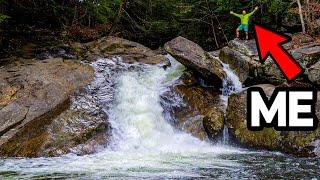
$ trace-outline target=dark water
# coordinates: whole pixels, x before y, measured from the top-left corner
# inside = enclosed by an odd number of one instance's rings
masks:
[[[149,152],[142,154],[137,153],[103,152],[93,155],[80,157],[71,155],[58,158],[17,159],[4,159],[0,160],[0,175],[1,179],[30,179],[57,178],[110,179],[136,179],[140,178],[153,179],[177,179],[205,178],[226,179],[237,179],[241,178],[252,179],[320,179],[320,160],[312,158],[296,158],[279,153],[262,151],[264,152],[255,151],[257,152],[241,149],[235,149],[226,147],[214,147],[215,150],[210,153],[201,153],[197,154],[193,153],[169,153]]]

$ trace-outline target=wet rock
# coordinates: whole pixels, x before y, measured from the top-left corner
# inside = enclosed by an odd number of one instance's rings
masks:
[[[156,53],[152,50],[138,43],[134,42],[124,39],[116,37],[110,37],[105,37],[98,40],[85,44],[83,44],[80,48],[86,49],[84,53],[88,60],[96,60],[97,57],[111,58],[115,56],[121,56],[126,63],[135,63],[135,62],[147,64],[163,64],[167,66],[168,62],[164,55]],[[77,48],[75,48],[79,50],[79,43]]]
[[[62,113],[69,109],[70,103],[70,95],[89,84],[93,78],[94,69],[90,66],[81,64],[74,61],[59,59],[51,59],[43,61],[27,60],[19,61],[2,68],[0,72],[0,152],[0,156],[24,156],[33,157],[39,155],[39,151],[44,143],[49,138],[48,128],[57,117]]]
[[[314,147],[316,148],[313,150],[314,154],[318,157],[320,157],[320,139],[318,139],[316,140],[312,143],[313,148]]]
[[[52,54],[51,54],[48,52],[42,52],[38,54],[37,53],[37,58],[40,60],[50,59],[53,58]]]
[[[226,76],[224,71],[222,65],[219,60],[212,57],[197,44],[185,38],[181,37],[178,37],[168,42],[164,46],[165,50],[180,62],[188,68],[196,72],[201,74],[206,79],[213,82],[217,87],[221,86],[223,80]]]
[[[210,138],[214,138],[218,136],[222,131],[224,127],[224,114],[222,110],[218,107],[211,107],[205,114],[205,116],[203,120],[203,125],[207,133]]]
[[[292,87],[307,88],[314,88],[316,87],[312,84],[307,82],[301,82],[297,80],[295,80],[291,82],[289,83],[290,82],[286,82],[276,87]]]
[[[227,47],[222,48],[220,52],[220,57],[221,61],[230,65],[230,66],[235,72],[239,77],[240,81],[244,83],[248,79],[254,81],[251,79],[258,80],[260,84],[261,82],[271,82],[277,84],[282,83],[285,79],[281,72],[273,61],[269,57],[263,65],[259,61],[256,45],[254,40],[247,41],[239,40],[232,40]]]
[[[174,115],[178,121],[178,126],[183,130],[190,133],[195,136],[201,139],[216,138],[218,134],[222,132],[224,125],[224,117],[223,112],[220,107],[220,100],[219,95],[217,90],[213,88],[205,88],[200,86],[192,74],[192,72],[186,72],[182,77],[183,84],[175,86],[174,91],[179,94],[183,98],[184,106],[174,109]]]
[[[320,127],[315,131],[310,132],[294,131],[296,132],[276,131],[272,128],[265,128],[261,131],[249,131],[247,128],[247,114],[246,104],[247,98],[246,89],[244,91],[238,94],[234,94],[230,96],[228,104],[227,113],[227,125],[232,136],[238,141],[242,144],[249,147],[266,149],[271,150],[281,151],[298,156],[314,156],[318,155],[319,144],[317,143],[320,138]],[[266,95],[270,97],[274,90],[275,86],[265,84],[256,86],[263,88],[266,94]],[[317,116],[320,117],[320,106],[318,103],[317,108]]]
[[[240,78],[240,80],[246,84],[254,84],[269,83],[277,85],[281,84],[286,80],[279,69],[270,57],[262,64],[260,63],[256,46],[255,40],[244,41],[240,40],[233,40],[229,42],[228,46],[223,48],[220,52],[220,59],[225,63],[230,64],[230,66],[236,73]],[[308,44],[304,44],[303,46],[294,48],[292,45],[284,45],[287,49],[290,54],[294,57],[303,68],[308,69],[305,71],[307,78],[308,76],[315,82],[313,75],[316,74],[311,70],[315,67],[312,66],[319,60],[320,54],[320,44],[309,42]],[[311,77],[309,72],[313,73]],[[307,70],[311,67],[310,71]]]
[[[99,147],[104,147],[109,137],[107,133],[109,128],[106,121],[107,117],[101,113],[99,114],[92,114],[92,112],[87,111],[83,109],[71,109],[62,113],[52,121],[47,130],[48,136],[46,140],[42,146],[39,152],[40,156],[58,156],[64,154],[70,153],[74,153],[80,155],[88,154],[96,152]]]

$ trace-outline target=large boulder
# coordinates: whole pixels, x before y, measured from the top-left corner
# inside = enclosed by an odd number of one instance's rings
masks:
[[[116,56],[120,56],[126,63],[135,63],[135,62],[147,64],[160,64],[167,65],[168,62],[164,55],[157,53],[149,48],[146,47],[138,43],[117,37],[108,36],[92,42],[84,44],[76,43],[72,44],[72,46],[76,52],[78,56],[88,60],[93,61],[99,58],[111,58]]]
[[[221,86],[223,80],[226,76],[221,63],[218,59],[211,56],[205,51],[197,44],[185,38],[181,37],[178,37],[168,42],[164,46],[165,50],[180,62],[188,68],[202,75],[202,76],[210,81],[214,81],[212,83],[218,87]]]
[[[292,132],[280,131],[276,131],[272,128],[265,128],[261,131],[251,131],[247,129],[247,106],[246,102],[247,100],[247,93],[245,89],[244,91],[238,94],[234,94],[230,96],[228,104],[227,113],[227,125],[229,129],[232,136],[239,142],[243,145],[250,147],[281,151],[299,156],[320,156],[319,150],[320,148],[319,144],[320,138],[320,127],[316,131],[308,132],[302,132],[298,131]],[[263,85],[259,85],[257,86],[263,88],[267,96],[270,97],[274,90],[276,86],[265,84]],[[317,108],[317,116],[320,117],[320,106],[318,103]],[[318,98],[320,94],[319,92]]]
[[[37,154],[41,156],[57,156],[69,153],[72,153],[80,155],[89,154],[96,152],[100,147],[104,147],[108,141],[109,137],[107,132],[109,127],[106,121],[107,117],[102,113],[95,114],[85,109],[69,109],[62,113],[53,120],[50,125],[48,125],[46,132],[48,135],[42,145]]]
[[[208,138],[213,139],[217,137],[222,131],[224,126],[224,113],[222,110],[220,103],[220,98],[219,94],[217,90],[213,88],[205,88],[199,85],[192,72],[187,71],[181,76],[182,84],[177,85],[173,88],[173,92],[178,94],[182,99],[185,105],[174,108],[173,113],[175,117],[178,121],[178,127],[183,130],[203,140],[208,139]]]
[[[230,66],[236,73],[239,76],[240,80],[246,84],[257,84],[266,83],[279,84],[283,83],[285,79],[283,75],[279,69],[270,57],[262,64],[259,61],[258,53],[255,40],[244,41],[242,40],[231,40],[227,46],[221,49],[220,53],[220,57],[221,61],[230,65]],[[288,51],[298,62],[306,71],[306,75],[315,83],[317,83],[313,75],[309,76],[309,72],[308,69],[313,67],[314,64],[319,60],[320,54],[320,44],[310,43],[296,48],[292,45],[288,44],[284,46]]]
[[[320,57],[320,44],[316,43],[310,43],[303,46],[296,48],[288,49],[289,53],[296,59],[303,68],[307,69],[311,67],[311,66],[319,61]]]
[[[23,61],[19,61],[1,68],[0,74],[0,156],[24,156],[33,157],[41,155],[50,155],[50,153],[45,153],[44,145],[55,136],[60,136],[62,131],[58,124],[62,123],[65,128],[76,130],[77,139],[70,135],[62,136],[59,139],[65,142],[72,137],[75,142],[82,143],[94,136],[101,129],[106,127],[105,121],[97,118],[93,118],[92,115],[78,109],[70,110],[69,109],[71,103],[70,96],[87,85],[92,81],[94,72],[93,68],[88,65],[84,65],[78,62],[68,60],[56,59],[50,59],[43,61],[28,60],[24,59]],[[76,122],[70,120],[81,117],[87,121]],[[54,142],[58,144],[58,140]],[[52,153],[55,155],[60,153]],[[88,127],[88,124],[93,125]]]
[[[252,81],[258,81],[259,83],[263,82],[282,83],[285,79],[281,72],[273,61],[269,57],[264,64],[260,64],[257,50],[255,41],[253,40],[248,41],[236,40],[231,40],[227,46],[221,49],[220,53],[220,57],[221,61],[230,65],[230,66],[235,72],[239,77],[240,81],[244,83],[249,80]]]

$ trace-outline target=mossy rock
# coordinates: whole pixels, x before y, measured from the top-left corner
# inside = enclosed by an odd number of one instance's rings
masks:
[[[219,135],[224,127],[224,114],[222,110],[216,107],[211,107],[208,111],[206,115],[203,119],[203,125],[206,131],[210,137],[211,138],[213,138]]]
[[[173,92],[174,92],[181,96],[185,104],[185,106],[180,107],[173,109],[174,116],[178,120],[178,124],[179,128],[188,132],[200,139],[207,139],[209,138],[214,139],[222,132],[224,125],[224,114],[221,108],[219,93],[216,89],[212,88],[205,88],[199,85],[195,77],[194,73],[189,71],[185,71],[180,80],[182,84],[177,85],[173,88]]]
[[[315,143],[320,137],[320,131],[319,127],[316,131],[308,132],[294,131],[296,132],[277,131],[272,128],[265,128],[261,131],[251,131],[247,129],[246,112],[247,114],[246,103],[247,98],[246,89],[244,91],[238,94],[234,94],[230,96],[228,104],[227,113],[227,125],[230,131],[232,136],[241,144],[250,147],[254,148],[271,150],[280,151],[298,156],[307,157],[319,155],[314,150],[320,147]],[[266,95],[270,97],[275,87],[271,85],[257,85],[265,90]],[[317,110],[317,114],[319,117],[319,104]]]

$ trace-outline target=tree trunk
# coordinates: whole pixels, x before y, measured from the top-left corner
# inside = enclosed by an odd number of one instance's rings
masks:
[[[300,19],[302,28],[302,32],[305,33],[306,33],[305,23],[304,20],[303,16],[301,3],[300,0],[297,0],[297,2],[299,10]]]

